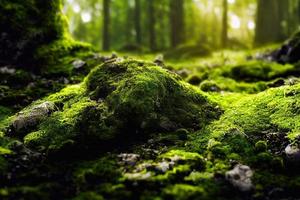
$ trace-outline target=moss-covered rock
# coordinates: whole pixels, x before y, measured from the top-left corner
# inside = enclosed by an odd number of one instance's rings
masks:
[[[30,115],[47,102],[51,102],[52,107],[59,110],[52,113],[47,111],[46,115],[51,114],[49,117],[42,116],[35,123],[31,123],[32,117],[28,118],[31,129],[22,128],[22,132],[25,132],[25,143],[35,146],[45,146],[51,149],[59,149],[64,146],[81,144],[87,146],[100,143],[105,147],[105,141],[110,141],[122,138],[126,140],[135,140],[146,137],[148,134],[158,132],[174,132],[180,128],[188,128],[194,130],[200,129],[206,125],[213,119],[217,119],[221,112],[216,103],[212,102],[207,95],[187,84],[178,76],[154,64],[131,60],[125,61],[111,61],[97,67],[88,75],[84,83],[80,85],[67,88],[58,93],[45,98],[45,100],[37,102],[14,117],[11,118],[13,128],[20,123],[20,116]],[[18,130],[15,128],[10,130],[10,134],[14,136],[18,135]],[[27,124],[23,119],[22,124]]]

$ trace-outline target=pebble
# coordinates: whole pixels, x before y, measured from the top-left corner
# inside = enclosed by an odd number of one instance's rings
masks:
[[[253,185],[251,179],[252,175],[253,177],[253,172],[250,168],[249,166],[238,164],[231,170],[225,173],[227,174],[225,174],[226,180],[227,180],[235,187],[239,189],[240,191],[244,192],[248,192],[252,190],[253,189]]]

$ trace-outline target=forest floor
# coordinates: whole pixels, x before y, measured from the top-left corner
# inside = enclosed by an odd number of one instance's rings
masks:
[[[132,53],[121,53],[116,56],[107,56],[91,55],[68,62],[78,71],[67,76],[40,75],[41,77],[22,71],[0,67],[0,76],[4,77],[0,85],[0,170],[0,199],[211,199],[299,199],[300,181],[299,167],[300,103],[300,70],[297,64],[279,64],[262,58],[261,53],[276,47],[271,46],[249,51],[233,51],[229,50],[216,52],[210,56],[199,58],[164,59],[158,54],[141,55]]]

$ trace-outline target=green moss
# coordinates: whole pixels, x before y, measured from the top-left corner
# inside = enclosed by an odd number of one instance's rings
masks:
[[[292,65],[283,65],[275,63],[271,63],[263,61],[253,61],[244,65],[240,65],[231,67],[229,73],[225,72],[224,73],[225,76],[229,76],[235,79],[236,80],[242,80],[247,82],[262,81],[266,81],[271,80],[278,77],[286,77],[289,75],[295,75],[299,73],[299,70]]]
[[[35,49],[39,46],[64,37],[67,33],[67,22],[65,18],[61,13],[61,7],[62,5],[61,0],[47,1],[42,3],[36,0],[22,1],[17,0],[12,2],[4,0],[6,1],[1,1],[1,16],[0,14],[1,27],[5,27],[1,31],[7,38],[0,44],[6,52],[0,52],[1,60],[13,61],[28,60],[28,57],[32,57]],[[35,17],[39,15],[39,19]]]
[[[0,106],[0,122],[4,119],[11,114],[12,114],[12,110],[11,109],[6,107]]]
[[[94,161],[84,162],[79,164],[76,168],[74,172],[74,176],[75,182],[83,188],[88,186],[89,185],[101,184],[106,182],[113,183],[117,181],[121,175],[121,172],[114,158],[109,156],[108,157],[104,157]]]
[[[104,198],[100,195],[94,192],[82,192],[84,193],[80,193],[77,197],[73,198],[73,200],[104,200]]]
[[[90,51],[90,46],[89,45],[77,42],[71,39],[68,29],[68,22],[66,18],[62,13],[62,0],[48,0],[41,2],[37,0],[29,0],[25,2],[18,0],[12,1],[5,0],[0,2],[0,26],[4,28],[1,31],[2,38],[0,44],[1,45],[0,56],[1,61],[10,64],[22,65],[34,63],[35,66],[28,66],[28,68],[38,71],[40,67],[48,66],[47,70],[51,73],[56,70],[65,74],[71,70],[63,58],[67,56],[75,56],[75,52],[81,50]],[[54,69],[50,69],[54,65],[60,65]]]
[[[51,43],[46,45],[42,45],[37,48],[34,57],[37,63],[46,64],[46,67],[42,68],[42,74],[46,76],[63,75],[71,76],[74,70],[74,66],[72,65],[72,61],[74,61],[74,58],[84,58],[92,54],[92,49],[90,45],[82,42],[78,42],[69,37],[67,37],[62,39],[54,41]],[[85,52],[85,55],[81,53],[81,52]]]
[[[258,152],[265,152],[267,149],[267,143],[264,141],[258,141],[255,145],[255,150]]]
[[[70,141],[76,142],[71,146],[97,144],[97,142],[111,141],[126,135],[127,140],[137,139],[136,137],[146,137],[148,134],[158,132],[174,132],[180,128],[199,129],[208,123],[212,120],[217,118],[221,112],[217,105],[205,94],[193,87],[187,84],[176,75],[151,63],[147,63],[131,60],[108,63],[95,68],[88,76],[83,84],[68,87],[57,93],[49,96],[42,101],[35,102],[32,106],[24,109],[22,113],[29,111],[30,114],[30,108],[43,102],[48,101],[55,104],[58,110],[38,123],[37,127],[26,134],[25,143],[31,146],[42,146],[51,147],[52,150],[63,148],[64,145],[70,145]],[[139,136],[133,133],[145,133]]]
[[[192,75],[187,78],[187,82],[193,85],[199,85],[201,83],[202,79],[199,75]]]
[[[290,139],[296,138],[299,132],[298,113],[298,103],[299,84],[294,86],[287,86],[274,89],[270,89],[256,95],[251,95],[245,96],[238,101],[232,103],[231,108],[227,110],[220,120],[214,124],[216,132],[214,133],[225,131],[224,128],[228,130],[235,128],[249,137],[263,138],[266,133],[279,132],[287,133]]]
[[[221,90],[220,88],[215,81],[207,80],[205,81],[204,81],[200,84],[200,88],[202,91],[209,92],[217,92]]]
[[[120,63],[106,64],[99,67],[92,71],[86,80],[88,89],[91,93],[92,97],[96,99],[107,97],[109,108],[115,110],[117,117],[122,119],[128,116],[132,116],[127,123],[138,128],[147,129],[156,128],[171,129],[183,127],[192,128],[196,129],[202,126],[206,120],[216,116],[206,110],[215,110],[208,101],[206,95],[196,90],[182,81],[179,77],[161,68],[150,63],[145,63],[134,61],[126,61]],[[208,113],[213,115],[207,117]]]
[[[202,199],[204,198],[205,200],[206,195],[207,195],[204,189],[198,186],[194,186],[185,184],[175,184],[164,189],[163,191],[163,195],[167,198],[179,200],[192,199],[198,199],[198,198]]]

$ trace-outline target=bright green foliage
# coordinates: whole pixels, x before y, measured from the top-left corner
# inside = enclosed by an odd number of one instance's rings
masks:
[[[204,189],[198,186],[194,186],[186,184],[176,184],[168,187],[163,190],[163,194],[166,198],[170,198],[178,200],[196,199],[200,198],[202,199],[206,197],[206,193]]]

